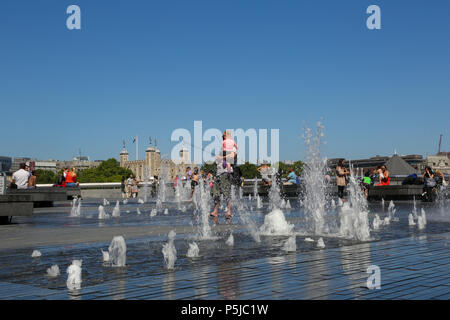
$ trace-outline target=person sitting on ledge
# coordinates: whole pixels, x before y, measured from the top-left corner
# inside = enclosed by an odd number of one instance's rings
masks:
[[[297,177],[295,173],[293,168],[291,168],[293,167],[289,168],[289,172],[288,176],[287,176],[289,180],[288,181],[283,184],[285,185],[289,185],[296,184],[297,180],[296,182]]]
[[[376,185],[379,186],[389,186],[390,184],[390,179],[389,172],[386,167],[385,165],[382,165],[378,171],[379,175],[379,184]]]
[[[25,164],[27,163],[20,163],[19,168],[21,168],[17,171],[13,173],[12,179],[16,181],[17,189],[27,189],[28,187],[28,181],[30,177],[30,173],[28,170],[28,165]]]
[[[66,174],[65,183],[66,181],[66,187],[77,187],[78,185],[78,183],[76,181],[77,176],[76,173],[75,168],[72,168],[72,171],[68,171]]]
[[[9,189],[17,189],[17,186],[15,178],[14,180],[13,178],[10,184]]]
[[[36,183],[37,179],[36,172],[34,169],[31,173],[31,175],[28,181],[28,189],[36,189]]]

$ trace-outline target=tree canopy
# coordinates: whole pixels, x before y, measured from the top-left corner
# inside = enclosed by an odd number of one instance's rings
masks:
[[[122,168],[116,159],[111,158],[107,160],[102,162],[98,167],[86,169],[78,173],[77,182],[83,183],[90,182],[120,182],[123,177],[127,177],[133,173],[130,169]]]
[[[36,172],[36,183],[39,184],[53,184],[57,182],[57,178],[58,176],[54,172],[49,170],[37,169]]]
[[[291,168],[292,167],[294,171],[297,176],[301,175],[303,170],[303,162],[301,161],[297,161],[292,164],[286,164],[283,162],[279,162],[278,165],[279,166],[279,170],[281,173],[281,177],[286,178],[289,173],[289,168]]]

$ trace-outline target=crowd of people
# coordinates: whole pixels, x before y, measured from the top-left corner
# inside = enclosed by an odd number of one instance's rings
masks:
[[[138,195],[139,190],[138,185],[139,187],[139,182],[136,177],[134,177],[131,173],[128,179],[124,177],[122,177],[121,182],[121,190],[122,198],[136,198]]]
[[[439,170],[434,171],[427,165],[420,179],[416,174],[412,174],[402,181],[402,185],[409,184],[423,185],[423,192],[422,196],[424,201],[432,202],[434,196],[437,192],[440,186],[446,187],[448,184],[444,176]],[[369,195],[369,188],[379,186],[387,186],[391,185],[391,177],[389,171],[385,165],[381,165],[374,169],[367,169],[364,173],[361,183],[366,197],[367,199]],[[336,183],[338,187],[338,197],[345,203],[344,194],[345,188],[348,183],[348,177],[351,173],[344,165],[345,160],[341,158],[335,170],[336,179]]]
[[[37,170],[30,170],[28,163],[19,163],[19,169],[13,173],[11,182],[9,186],[10,189],[36,189],[37,185]],[[58,182],[52,186],[57,187],[78,187],[77,176],[75,168],[69,169],[70,168],[65,168],[58,178]]]
[[[77,181],[77,177],[76,168],[74,167],[70,169],[68,168],[64,168],[63,172],[59,175],[57,183],[52,186],[56,187],[77,187],[80,185]]]

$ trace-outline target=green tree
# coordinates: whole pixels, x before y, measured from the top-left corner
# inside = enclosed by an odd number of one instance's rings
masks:
[[[212,173],[213,176],[215,176],[217,171],[217,166],[215,162],[210,162],[212,163],[204,163],[201,168],[201,170],[205,171],[205,173]]]
[[[261,176],[257,170],[258,166],[257,165],[247,162],[239,166],[243,177],[247,179],[252,179],[256,177],[259,178],[261,178]]]
[[[77,181],[81,183],[86,182],[120,182],[123,176],[127,177],[131,174],[133,174],[131,170],[121,167],[116,159],[112,158],[102,162],[98,167],[94,168],[90,168],[79,172],[78,176]]]
[[[298,176],[300,176],[302,174],[303,170],[303,162],[301,161],[297,161],[292,164],[287,164],[283,162],[278,162],[277,165],[279,166],[279,170],[281,173],[281,177],[283,178],[287,178],[287,176],[289,173],[289,169],[292,168],[294,169],[294,173]]]
[[[37,169],[36,172],[36,177],[37,175],[36,182],[38,184],[53,184],[57,182],[57,176],[54,172],[49,170]]]

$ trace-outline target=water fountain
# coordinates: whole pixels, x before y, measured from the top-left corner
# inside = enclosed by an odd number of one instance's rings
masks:
[[[60,270],[58,265],[53,265],[49,268],[47,268],[47,275],[51,277],[56,277],[60,275]]]
[[[414,219],[417,219],[418,216],[417,213],[416,200],[414,195],[413,198],[413,210],[412,212]]]
[[[351,168],[348,188],[349,195],[348,200],[339,210],[340,226],[340,234],[345,237],[362,241],[370,240],[370,230],[368,216],[368,204],[359,182],[353,174],[353,168]]]
[[[145,204],[148,200],[148,186],[150,182],[149,179],[149,169],[147,168],[145,172],[145,181],[143,185],[143,197],[144,197],[143,201]]]
[[[137,214],[140,215],[141,215],[141,212],[139,208],[137,208]]]
[[[195,258],[199,256],[199,249],[198,245],[194,242],[193,243],[189,243],[189,248],[187,253],[186,256],[190,258]]]
[[[39,250],[34,250],[31,255],[32,259],[33,258],[41,257],[42,254],[41,253]]]
[[[226,241],[225,243],[227,244],[225,245],[232,246],[234,245],[234,238],[232,233],[230,233],[230,235]]]
[[[256,207],[257,209],[261,209],[263,206],[262,201],[259,195],[257,195],[256,200]]]
[[[287,209],[291,209],[291,206],[289,198],[286,202],[285,208]]]
[[[209,185],[207,185],[203,179],[199,179],[199,183],[195,189],[193,196],[193,202],[195,206],[194,210],[194,214],[198,225],[198,229],[199,239],[205,240],[206,239],[213,239],[212,235],[211,228],[209,224],[209,216],[211,208],[212,199],[210,191]]]
[[[105,251],[101,250],[102,254],[103,262],[109,262],[110,260],[109,251]]]
[[[253,194],[253,198],[255,198],[255,200],[258,195],[259,195],[258,190],[258,181],[256,176],[254,179]],[[251,201],[251,194],[249,194],[249,201]]]
[[[413,214],[409,214],[408,217],[408,225],[411,226],[415,226],[416,224],[414,220]]]
[[[166,190],[167,172],[165,163],[163,162],[161,165],[161,170],[160,179],[158,184],[158,188],[156,206],[156,208],[159,212],[162,208],[162,204],[167,201],[166,200]]]
[[[271,170],[271,184],[268,197],[269,197],[269,210],[273,210],[282,208],[282,201],[280,193],[281,193],[280,187],[278,183],[277,175],[277,171],[276,168],[272,167]]]
[[[103,206],[107,206],[111,203],[109,201],[104,198],[103,201]]]
[[[420,230],[424,229],[427,223],[426,218],[425,210],[422,207],[421,209],[421,214],[422,215],[418,216],[417,223],[419,231]]]
[[[115,217],[119,217],[120,215],[120,209],[119,205],[120,207],[119,201],[117,201],[112,213],[112,216]]]
[[[106,213],[104,208],[101,204],[98,208],[99,214],[98,213],[98,218],[99,220],[106,219],[110,218],[110,215]]]
[[[81,289],[81,284],[82,280],[81,279],[81,274],[82,270],[81,268],[82,264],[82,260],[73,260],[71,265],[67,268],[67,272],[68,276],[66,283],[68,289],[71,290],[77,290]]]
[[[296,246],[296,239],[295,234],[294,236],[290,236],[284,244],[283,246],[283,250],[287,252],[295,252],[297,247]]]
[[[157,212],[156,208],[154,208],[151,210],[150,217],[152,217],[156,216]]]
[[[109,255],[109,257],[108,261],[111,262],[112,266],[117,267],[121,267],[125,266],[126,262],[126,251],[127,249],[125,241],[123,237],[124,236],[115,236],[112,240],[112,241],[108,249]]]
[[[280,209],[275,209],[265,216],[264,223],[260,228],[259,233],[262,235],[291,235],[294,227],[295,226],[287,222],[283,213]]]
[[[81,214],[81,199],[79,199],[75,197],[72,202],[71,214],[69,215],[72,217],[79,217]]]
[[[320,248],[325,248],[325,245],[322,237],[320,237],[317,242],[317,247]]]
[[[177,253],[176,249],[174,245],[174,241],[176,234],[174,230],[171,230],[168,235],[169,239],[167,243],[163,245],[162,251],[167,270],[168,269],[174,269],[174,265],[177,259],[176,253],[177,255]]]
[[[389,220],[392,221],[398,221],[398,218],[394,217],[396,211],[395,206],[393,201],[391,200],[389,203],[388,210]]]
[[[383,223],[378,214],[375,214],[375,217],[373,221],[373,228],[374,230],[378,230],[379,228]]]
[[[306,218],[308,224],[307,228],[314,232],[316,234],[323,234],[324,232],[328,232],[328,228],[325,224],[325,217],[326,213],[325,208],[327,201],[328,203],[327,196],[326,183],[324,177],[327,170],[327,158],[321,158],[320,149],[322,142],[324,128],[320,122],[318,122],[316,132],[314,132],[309,128],[305,129],[303,136],[306,147],[306,160],[302,175],[302,181],[304,181],[305,188],[303,196],[303,202]]]

